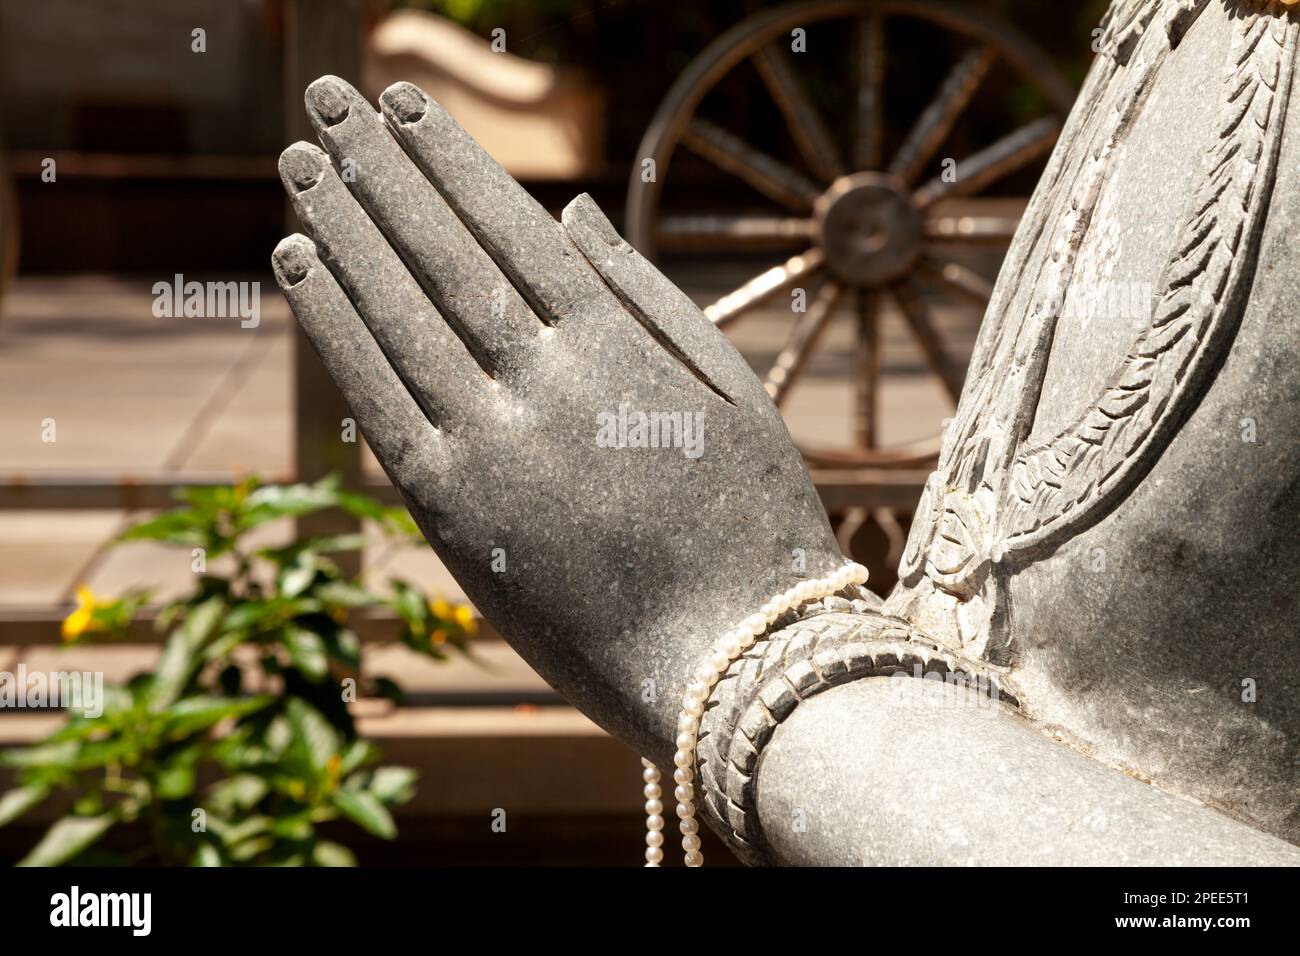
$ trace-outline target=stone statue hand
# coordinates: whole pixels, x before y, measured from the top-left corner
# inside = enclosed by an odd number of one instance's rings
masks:
[[[553,686],[614,734],[661,762],[672,752],[678,699],[701,654],[718,634],[800,579],[827,576],[843,563],[810,479],[776,409],[742,358],[683,293],[620,238],[589,196],[579,196],[556,222],[425,93],[404,82],[385,90],[378,115],[357,91],[335,77],[322,77],[307,90],[307,109],[327,153],[301,142],[283,152],[279,171],[298,215],[313,238],[290,236],[275,249],[273,267],[286,297],[354,413],[364,435],[433,547],[484,614]]]

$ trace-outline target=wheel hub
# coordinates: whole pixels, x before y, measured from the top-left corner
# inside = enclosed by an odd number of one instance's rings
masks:
[[[875,287],[886,285],[910,271],[922,249],[922,219],[901,183],[889,176],[870,171],[840,177],[818,200],[814,208],[817,241],[825,254],[827,268],[840,281],[858,286]]]

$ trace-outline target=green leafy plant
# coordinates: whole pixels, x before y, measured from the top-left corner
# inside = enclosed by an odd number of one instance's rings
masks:
[[[232,486],[189,489],[180,494],[183,506],[131,527],[121,539],[154,541],[194,550],[195,557],[230,571],[203,570],[192,592],[160,609],[156,625],[169,634],[155,669],[121,686],[106,687],[100,716],[71,716],[63,727],[36,745],[0,755],[0,762],[15,769],[20,784],[0,798],[0,826],[57,794],[71,794],[72,806],[20,863],[50,866],[70,862],[217,865],[352,865],[352,851],[321,836],[320,825],[343,819],[379,837],[392,838],[396,831],[390,808],[411,798],[416,774],[409,768],[378,765],[378,748],[359,737],[347,704],[360,690],[361,643],[347,622],[357,612],[386,607],[393,612],[400,641],[422,653],[441,658],[453,649],[464,649],[476,626],[468,608],[428,601],[408,581],[392,580],[386,593],[374,593],[330,556],[360,549],[361,535],[314,537],[275,547],[254,547],[249,533],[272,522],[336,508],[377,525],[393,538],[419,537],[407,512],[340,488],[335,480],[288,486],[264,485],[253,477]],[[64,639],[69,643],[123,639],[148,595],[140,590],[104,601],[82,588],[78,607],[64,623]],[[115,855],[99,848],[101,837],[123,823],[143,828],[151,838],[137,850]],[[397,689],[385,682],[368,689],[391,695]]]

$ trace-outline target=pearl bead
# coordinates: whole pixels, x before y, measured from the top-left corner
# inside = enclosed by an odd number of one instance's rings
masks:
[[[700,665],[698,669],[694,672],[695,681],[710,687],[715,684],[718,678],[718,669],[714,667],[707,661]]]
[[[757,613],[744,618],[734,629],[722,633],[694,673],[683,697],[678,723],[677,749],[674,755],[675,809],[679,821],[686,866],[701,867],[704,861],[695,806],[694,765],[702,714],[722,674],[767,631],[768,626],[787,612],[856,584],[865,583],[869,577],[866,567],[851,561],[824,578],[804,581],[765,602]],[[650,761],[643,758],[647,822],[646,867],[657,867],[663,859],[664,824],[660,770]]]

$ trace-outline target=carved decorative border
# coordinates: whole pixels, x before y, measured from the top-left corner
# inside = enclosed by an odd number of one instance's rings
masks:
[[[1018,553],[1028,559],[1103,518],[1152,467],[1186,419],[1212,373],[1226,354],[1243,314],[1277,171],[1300,29],[1296,15],[1262,0],[1233,0],[1228,6],[1234,41],[1218,99],[1217,133],[1179,227],[1174,252],[1161,274],[1152,325],[1136,338],[1094,402],[1068,427],[1044,443],[1023,447],[1035,416],[1057,317],[1050,303],[1063,302],[1097,206],[1112,177],[1115,152],[1140,116],[1154,80],[1193,24],[1215,0],[1126,0],[1113,6],[1105,27],[1104,49],[1012,249],[1008,269],[999,283],[972,362],[971,378],[948,436],[939,467],[927,485],[899,573],[906,590],[890,599],[886,610],[921,622],[931,633],[959,632],[964,651],[976,657],[997,646],[997,660],[1007,662],[1005,559]],[[985,619],[955,617],[950,604],[978,599]]]
[[[990,696],[1018,708],[1019,700],[1006,676],[960,658],[922,637],[902,622],[882,616],[863,617],[861,608],[854,614],[810,609],[811,616],[795,623],[755,647],[732,666],[714,694],[715,705],[707,712],[699,747],[699,787],[703,792],[705,809],[730,832],[729,845],[747,864],[764,864],[762,827],[756,810],[756,784],[762,752],[780,724],[792,714],[799,703],[832,688],[860,679],[914,673],[918,666],[923,674],[957,674],[990,689]]]
[[[1219,131],[1179,233],[1175,257],[1165,268],[1153,322],[1138,337],[1093,405],[1069,427],[1045,443],[1020,451],[1013,464],[1000,515],[1005,552],[1056,542],[1095,520],[1113,505],[1115,496],[1147,472],[1180,425],[1207,372],[1219,361],[1240,320],[1276,172],[1295,49],[1295,24],[1287,17],[1256,13],[1234,48],[1234,62],[1224,81],[1228,94],[1220,112]]]

